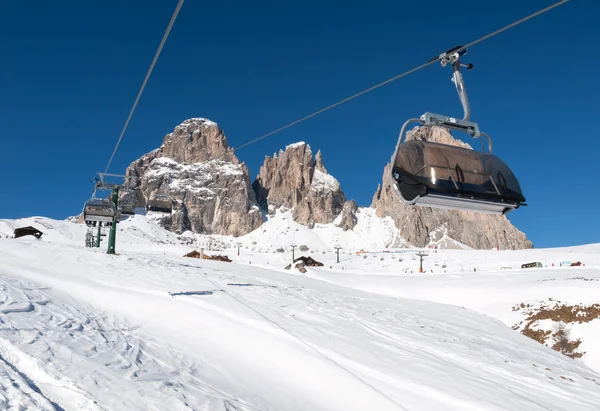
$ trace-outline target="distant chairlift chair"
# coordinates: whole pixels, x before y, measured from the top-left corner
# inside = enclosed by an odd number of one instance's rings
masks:
[[[128,217],[136,214],[133,206],[132,203],[132,199],[131,194],[128,193],[120,202],[119,200],[119,213],[120,217]]]
[[[86,225],[90,227],[96,227],[97,225],[104,226],[111,226],[115,218],[117,211],[113,202],[108,199],[104,199],[92,198],[85,203],[84,208],[84,220]]]
[[[146,207],[147,211],[152,211],[170,214],[172,210],[172,206],[170,197],[166,195],[162,194],[151,194]]]

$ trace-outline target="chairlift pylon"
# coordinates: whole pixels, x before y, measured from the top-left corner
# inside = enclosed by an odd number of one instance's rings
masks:
[[[440,59],[442,67],[451,64],[453,68],[452,80],[455,84],[464,112],[463,120],[427,112],[420,117],[407,120],[402,127],[392,160],[391,172],[395,187],[404,203],[411,205],[494,214],[505,214],[525,204],[525,200],[518,181],[508,166],[499,158],[492,154],[492,142],[488,135],[480,131],[478,124],[470,121],[470,107],[461,71],[461,67],[471,70],[473,65],[460,62],[459,58],[468,52],[466,48],[458,46],[443,53],[434,59]],[[481,152],[462,147],[421,140],[405,140],[407,128],[410,123],[417,123],[423,126],[438,126],[466,133],[477,139],[485,138],[488,143],[486,152]]]

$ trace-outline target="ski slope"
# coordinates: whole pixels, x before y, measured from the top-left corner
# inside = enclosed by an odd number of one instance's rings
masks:
[[[169,233],[156,226],[157,216],[137,216],[119,224],[117,256],[105,255],[105,249],[84,248],[85,226],[38,217],[16,221],[0,220],[0,337],[0,409],[129,410],[549,410],[597,410],[600,399],[600,365],[594,349],[600,340],[599,319],[572,328],[583,336],[586,354],[574,361],[510,329],[522,316],[511,308],[522,301],[552,298],[588,303],[598,302],[600,281],[571,280],[576,277],[600,278],[600,245],[549,250],[498,251],[438,250],[424,260],[425,273],[417,273],[418,262],[412,249],[383,250],[386,240],[376,243],[384,228],[362,228],[363,244],[344,243],[344,233],[328,227],[312,231],[284,219],[269,221],[256,232],[240,238]],[[306,243],[310,250],[296,255],[309,255],[325,264],[304,274],[283,268],[292,260],[288,243],[300,245]],[[182,254],[201,247],[209,254],[227,254],[234,263],[182,258]],[[33,225],[45,232],[43,238],[5,238],[16,226]],[[585,262],[586,266],[562,268],[551,265],[566,259]],[[522,262],[539,261],[550,267],[522,270]],[[344,245],[338,264],[332,250],[334,240]],[[355,254],[364,247],[369,253]],[[238,257],[236,243],[241,243]]]

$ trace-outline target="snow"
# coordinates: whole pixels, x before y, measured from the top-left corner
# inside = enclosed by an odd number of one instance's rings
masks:
[[[338,181],[332,176],[328,174],[324,173],[319,170],[315,169],[313,175],[313,179],[311,183],[311,189],[318,191],[322,191],[326,190],[331,191],[336,191],[340,189],[340,185]]]
[[[215,197],[216,193],[207,186],[211,186],[215,175],[225,178],[233,177],[237,178],[243,175],[242,166],[219,160],[213,160],[197,163],[179,163],[172,159],[164,157],[153,159],[145,174],[145,178],[150,182],[157,179],[162,179],[166,180],[170,189],[176,192],[180,192],[184,191],[191,192],[200,197],[207,198]]]
[[[285,150],[287,151],[289,149],[297,148],[302,146],[307,145],[306,142],[302,141],[294,143],[287,145],[286,144]]]
[[[195,118],[191,118],[184,121],[180,126],[187,126],[190,124],[198,124],[203,125],[208,127],[213,126],[217,126],[217,123],[206,118],[202,118],[199,117]]]
[[[399,237],[391,217],[382,218],[376,217],[374,209],[366,208],[360,208],[357,224],[353,231],[345,231],[341,228],[336,226],[337,220],[332,224],[316,224],[312,230],[294,221],[291,211],[283,211],[279,210],[256,230],[236,240],[252,246],[252,243],[261,244],[255,250],[273,251],[281,247],[288,248],[291,244],[308,245],[312,250],[319,251],[331,250],[336,245],[350,249],[373,248],[384,248],[396,242],[403,242]]]
[[[360,209],[356,233],[345,232],[332,225],[318,225],[312,231],[291,221],[291,212],[278,212],[256,231],[240,238],[183,233],[179,235],[162,230],[151,215],[130,217],[118,225],[117,255],[83,246],[86,226],[39,217],[0,222],[0,408],[87,410],[316,410],[597,410],[600,402],[600,320],[570,325],[574,335],[582,338],[583,358],[573,360],[510,329],[524,317],[512,308],[515,304],[555,299],[571,303],[600,303],[600,245],[517,251],[431,250],[424,262],[425,273],[416,273],[415,248],[386,249],[394,240],[389,219],[378,219],[370,209]],[[325,264],[302,273],[282,269],[291,261],[290,243],[306,244],[311,250],[296,255],[309,255]],[[182,254],[202,246],[207,254],[227,254],[234,263],[183,258]],[[3,238],[22,225],[32,225],[44,231],[43,238]],[[545,268],[519,269],[522,262],[541,261]],[[583,267],[557,267],[562,260],[583,261]],[[339,264],[331,247],[343,243]],[[238,257],[236,243],[242,244]]]

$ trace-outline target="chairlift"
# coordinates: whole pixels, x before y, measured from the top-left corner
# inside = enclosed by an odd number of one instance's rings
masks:
[[[111,226],[116,216],[116,208],[113,202],[107,199],[92,198],[85,203],[83,212],[85,224],[90,227],[94,227],[98,225],[103,226]]]
[[[135,214],[135,211],[133,207],[128,205],[122,205],[124,206],[120,206],[119,213],[124,216],[130,216]]]
[[[128,217],[134,215],[135,215],[135,209],[134,209],[131,195],[129,194],[130,195],[126,195],[122,201],[119,201],[119,212],[120,216],[124,217]]]
[[[427,112],[419,118],[412,118],[405,122],[401,129],[394,155],[391,170],[393,180],[403,202],[410,205],[493,214],[505,214],[526,204],[518,180],[508,166],[499,158],[492,154],[492,141],[488,135],[480,131],[478,124],[470,121],[470,108],[460,67],[464,67],[471,71],[473,65],[461,63],[458,59],[466,53],[468,49],[458,46],[438,56],[443,67],[452,63],[454,82],[464,110],[463,120]],[[477,151],[461,147],[421,140],[405,140],[407,128],[410,123],[416,123],[427,127],[438,126],[466,133],[481,141],[483,150],[484,144],[480,137],[487,139],[487,151]]]
[[[157,194],[155,193],[150,195],[146,207],[147,211],[154,211],[164,213],[168,213],[170,214],[172,210],[172,206],[170,197],[166,195],[162,194]]]

